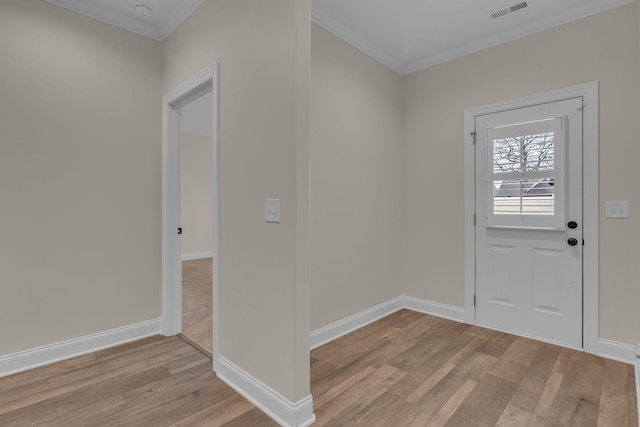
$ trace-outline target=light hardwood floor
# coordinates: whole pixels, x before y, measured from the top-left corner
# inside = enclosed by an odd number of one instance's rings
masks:
[[[478,327],[454,322],[406,310],[402,310],[364,328],[313,351],[311,370],[315,412],[318,426],[527,426],[638,426],[633,367],[572,350]]]
[[[183,331],[181,335],[184,339],[212,358],[212,258],[182,261],[182,309]]]
[[[156,336],[0,379],[0,427],[50,427],[128,426],[137,427],[176,426],[277,426],[269,418],[217,378],[213,372],[211,359],[178,337],[167,338]]]
[[[633,367],[568,349],[409,311],[402,310],[311,352],[312,391],[318,426],[456,426],[602,426],[621,427],[638,425]],[[214,376],[211,370],[211,360],[179,338],[154,337],[0,379],[0,426],[273,426],[277,425]]]

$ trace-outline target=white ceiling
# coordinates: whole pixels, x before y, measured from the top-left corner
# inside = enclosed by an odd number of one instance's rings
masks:
[[[351,0],[312,0],[312,20],[401,74],[407,74],[470,53],[637,0]],[[162,41],[190,15],[205,0],[43,0],[157,40]],[[494,19],[489,15],[526,1],[527,7]],[[136,14],[134,7],[140,3],[151,8],[152,14],[146,17]]]
[[[312,18],[317,23],[401,74],[407,74],[470,53],[577,19],[609,9],[636,0],[386,0],[312,0]],[[495,19],[490,18],[490,13],[524,2],[529,6]]]
[[[167,37],[201,4],[204,0],[43,0],[45,1],[74,11],[159,41],[163,41]],[[151,15],[144,17],[137,14],[134,7],[139,4],[148,6],[151,10]]]

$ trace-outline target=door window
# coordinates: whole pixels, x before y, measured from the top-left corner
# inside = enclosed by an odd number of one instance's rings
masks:
[[[563,229],[564,211],[562,207],[564,181],[563,177],[564,137],[562,133],[562,118],[550,118],[537,121],[490,128],[487,131],[489,163],[489,205],[487,223],[488,227],[514,227]]]

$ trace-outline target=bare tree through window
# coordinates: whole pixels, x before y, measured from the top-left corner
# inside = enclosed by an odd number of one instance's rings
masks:
[[[494,141],[494,173],[505,172],[536,171],[541,170],[553,170],[554,166],[554,132],[539,134],[518,136],[499,139]]]
[[[555,143],[555,132],[550,132],[506,137],[493,140],[493,163],[494,181],[493,185],[494,205],[494,213],[499,214],[519,213],[524,214],[553,214]]]

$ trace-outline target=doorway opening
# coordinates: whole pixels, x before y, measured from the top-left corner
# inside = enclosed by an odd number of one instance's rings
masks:
[[[212,135],[213,128],[212,93],[208,92],[181,107],[180,122],[181,169],[181,212],[182,310],[182,327],[181,338],[212,358],[213,339],[212,302],[212,274],[213,270],[212,255],[213,234],[212,229],[213,207],[213,150]]]
[[[214,64],[179,87],[163,98],[163,172],[162,315],[162,331],[165,336],[178,335],[212,357],[214,370],[220,350],[219,293],[220,282],[219,233],[219,168],[218,109],[219,65]]]

